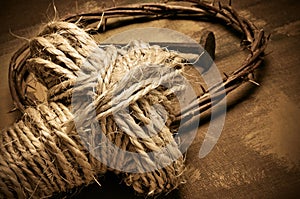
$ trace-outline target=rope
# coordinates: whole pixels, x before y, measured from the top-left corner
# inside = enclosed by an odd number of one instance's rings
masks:
[[[72,115],[64,105],[52,102],[48,106],[41,104],[34,108],[33,107],[27,108],[22,119],[6,130],[2,132],[0,144],[1,150],[1,181],[6,186],[1,186],[1,193],[4,198],[31,198],[29,197],[39,198],[51,195],[56,192],[61,192],[81,185],[90,183],[96,175],[105,173],[106,169],[105,165],[94,164],[90,155],[81,143],[79,136],[73,132],[67,133],[61,125],[70,120]]]
[[[30,56],[27,61],[27,69],[35,75],[38,81],[48,89],[48,102],[26,109],[21,120],[3,132],[0,143],[1,150],[0,175],[2,183],[0,197],[36,198],[47,197],[59,192],[64,192],[73,188],[91,183],[100,175],[109,170],[122,175],[125,184],[132,187],[137,193],[145,195],[153,195],[170,192],[184,182],[184,159],[173,136],[174,128],[170,126],[175,115],[174,108],[175,97],[172,93],[180,92],[183,88],[179,79],[186,61],[175,52],[170,52],[157,46],[151,46],[145,42],[134,41],[122,48],[108,46],[103,49],[98,47],[92,38],[82,30],[74,25],[66,22],[52,22],[35,38],[30,41]],[[121,153],[112,153],[107,146],[100,142],[101,132],[95,131],[89,123],[92,107],[88,100],[71,105],[72,93],[76,93],[78,99],[91,97],[102,132],[112,144],[123,150],[139,154],[142,161],[126,157]],[[142,172],[147,165],[155,165],[148,152],[159,152],[163,147],[167,148],[168,153],[159,158],[163,162],[171,162],[171,164],[150,172]],[[92,156],[83,143],[88,143],[93,150],[103,158],[113,160],[110,164],[115,166],[108,168]],[[75,115],[85,115],[84,119],[76,122],[88,132],[88,136],[81,136],[76,132],[73,120]],[[133,173],[126,173],[113,169],[123,162],[130,168],[135,168],[141,172]],[[153,66],[161,68],[166,67],[174,70],[160,70],[159,74],[153,72]],[[170,81],[177,85],[169,88],[164,88],[160,85],[166,84]],[[156,103],[163,106],[165,110],[152,108]],[[168,120],[165,125],[164,112],[167,112]],[[141,72],[141,66],[145,66],[146,71]],[[119,114],[118,118],[114,117],[114,113]],[[124,74],[129,74],[127,78],[123,78]],[[128,107],[129,113],[123,112]],[[77,110],[72,113],[71,108]],[[134,82],[132,77],[137,78]]]

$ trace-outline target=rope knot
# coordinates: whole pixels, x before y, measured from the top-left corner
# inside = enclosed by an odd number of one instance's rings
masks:
[[[7,196],[17,195],[21,197],[41,197],[57,192],[65,191],[74,187],[89,183],[94,180],[97,175],[105,173],[108,169],[118,174],[121,172],[125,183],[141,194],[153,195],[174,189],[184,181],[182,174],[184,170],[184,159],[173,134],[179,126],[171,125],[178,111],[175,107],[180,107],[180,97],[185,96],[186,84],[183,74],[183,69],[187,61],[177,53],[140,41],[133,41],[121,48],[112,45],[100,46],[84,31],[73,24],[62,22],[52,22],[35,38],[30,41],[30,57],[27,61],[27,68],[46,89],[47,101],[26,109],[24,118],[5,132],[0,146],[12,153],[6,153],[7,164],[16,166],[9,167],[9,172],[14,174],[7,179],[11,184],[7,183],[3,190]],[[30,160],[27,150],[19,147],[15,149],[18,155],[11,149],[19,142],[24,144],[35,158]],[[24,163],[18,164],[18,156],[24,156]],[[8,141],[9,137],[14,137],[18,140],[14,142]],[[75,124],[74,128],[68,128],[70,121]],[[16,189],[12,190],[8,187],[15,185]],[[20,138],[21,134],[27,135]]]

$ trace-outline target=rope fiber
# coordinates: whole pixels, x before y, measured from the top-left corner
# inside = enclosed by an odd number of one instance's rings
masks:
[[[176,53],[138,41],[134,41],[119,49],[111,45],[103,49],[98,47],[92,38],[85,32],[73,24],[65,22],[54,22],[47,25],[43,33],[31,40],[30,47],[31,57],[27,59],[26,67],[48,90],[48,102],[27,108],[22,119],[11,127],[4,131],[0,145],[2,159],[0,168],[1,180],[6,185],[1,187],[2,193],[7,197],[16,197],[23,198],[34,197],[38,198],[50,196],[54,193],[64,192],[72,188],[91,183],[99,175],[104,173],[109,169],[120,175],[120,171],[108,168],[93,157],[82,143],[88,143],[93,150],[102,157],[108,158],[115,157],[110,164],[115,165],[126,162],[127,167],[138,169],[139,173],[122,173],[125,183],[130,186],[138,193],[145,195],[154,195],[168,192],[184,182],[184,159],[173,136],[174,128],[171,124],[170,118],[175,118],[174,105],[176,98],[172,93],[179,92],[183,89],[178,78],[182,74],[181,70],[187,61]],[[111,153],[109,147],[98,141],[102,134],[94,130],[89,123],[91,106],[89,101],[81,100],[71,106],[71,98],[74,91],[78,100],[88,97],[95,99],[94,104],[101,130],[109,140],[121,149],[139,154],[142,160],[138,160]],[[151,172],[143,173],[143,168],[155,164],[147,152],[158,151],[168,145],[168,154],[160,157],[162,162],[171,162],[171,164]],[[90,134],[86,137],[79,136],[72,121],[74,117],[71,108],[78,110],[74,115],[85,115],[84,119],[76,122]],[[154,104],[161,104],[168,113],[169,121],[165,123],[161,109],[152,109]],[[166,67],[173,68],[172,72],[168,71],[155,73],[153,66],[161,68]],[[171,81],[179,86],[164,88],[160,85]],[[141,80],[132,81],[132,77],[137,77],[147,75]],[[120,117],[116,121],[112,113],[119,113]],[[141,66],[145,65],[147,70],[140,74]],[[122,112],[127,107],[131,113],[126,114]],[[128,78],[121,78],[129,72]],[[92,93],[86,92],[96,88]],[[136,164],[142,162],[141,166]],[[175,161],[171,159],[177,157]]]

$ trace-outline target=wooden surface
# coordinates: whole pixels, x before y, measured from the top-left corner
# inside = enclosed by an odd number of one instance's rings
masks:
[[[249,0],[233,1],[234,7],[244,16],[254,21],[257,26],[263,28],[272,35],[267,51],[268,55],[263,66],[257,73],[257,82],[262,86],[258,87],[248,84],[237,94],[231,95],[228,100],[228,111],[226,117],[226,122],[221,137],[212,152],[206,158],[198,159],[198,153],[209,123],[202,123],[197,136],[187,154],[187,165],[200,170],[201,174],[197,181],[192,183],[189,181],[178,190],[163,198],[179,198],[186,199],[209,198],[296,198],[299,193],[300,183],[300,90],[299,83],[300,71],[299,52],[300,30],[299,1],[293,1],[275,0],[271,1]],[[1,1],[0,56],[0,101],[0,128],[8,127],[21,116],[16,112],[8,113],[14,106],[10,96],[7,77],[9,60],[13,53],[25,40],[19,39],[9,33],[10,28],[12,33],[22,37],[29,38],[35,35],[41,24],[53,19],[53,10],[50,1],[32,0],[28,1],[12,0],[9,4]],[[127,26],[106,33],[102,39],[114,34],[131,28],[152,26],[170,28],[188,35],[197,40],[202,30],[207,29],[214,31],[217,41],[216,64],[224,71],[229,72],[233,70],[244,56],[239,47],[239,40],[226,29],[221,26],[193,21],[180,20],[174,21],[161,20]],[[85,198],[89,196],[95,198],[135,198],[131,190],[120,184],[120,179],[109,173],[101,181],[102,186],[94,184],[81,190],[77,198]],[[60,1],[54,2],[61,17],[69,13],[91,10],[105,6],[110,6],[113,2],[87,1],[80,0],[76,1]],[[129,0],[120,2],[116,0],[116,4],[125,4],[135,1]]]

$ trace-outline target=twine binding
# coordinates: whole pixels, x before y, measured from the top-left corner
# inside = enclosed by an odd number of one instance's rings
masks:
[[[1,150],[1,182],[3,183],[1,187],[1,198],[32,198],[50,197],[53,193],[65,191],[84,184],[89,184],[98,174],[102,174],[106,172],[106,167],[98,162],[91,156],[81,143],[80,137],[76,133],[72,132],[67,133],[63,124],[71,119],[72,115],[69,110],[63,104],[51,102],[48,106],[41,104],[36,107],[31,107],[25,110],[25,113],[22,119],[6,130],[2,132],[0,144]]]
[[[98,137],[102,134],[91,129],[87,129],[94,137],[79,137],[71,121],[73,117],[68,108],[75,80],[80,84],[75,89],[86,98],[86,89],[96,86],[97,90],[89,95],[95,99],[95,104],[97,115],[102,131],[111,142],[121,149],[140,154],[145,164],[154,164],[146,152],[157,151],[169,144],[169,155],[163,157],[162,161],[167,161],[175,157],[180,157],[170,165],[152,172],[143,173],[140,167],[141,173],[121,173],[124,177],[124,182],[139,194],[154,195],[172,190],[184,182],[184,159],[172,135],[175,129],[170,129],[172,121],[167,122],[167,126],[163,125],[164,120],[161,116],[160,110],[152,110],[152,106],[158,103],[164,106],[170,118],[175,118],[173,92],[180,92],[182,86],[165,89],[156,84],[149,83],[174,81],[187,61],[176,53],[167,51],[157,46],[150,46],[146,43],[135,41],[120,50],[113,46],[106,47],[105,51],[99,48],[90,49],[90,54],[84,62],[80,53],[67,42],[68,35],[53,34],[51,30],[46,30],[52,34],[40,35],[32,40],[30,44],[31,56],[27,62],[27,67],[49,91],[49,105],[43,104],[25,109],[24,118],[8,130],[4,131],[3,150],[8,165],[18,165],[18,156],[26,157],[22,162],[22,166],[10,166],[15,176],[7,179],[3,177],[1,181],[10,181],[15,183],[3,188],[5,194],[13,195],[17,194],[20,197],[43,197],[60,192],[92,182],[97,175],[105,173],[107,168],[91,156],[81,142],[89,143],[102,157],[113,156],[115,161],[110,164],[127,163],[128,167],[137,167],[136,160],[128,158],[118,154],[113,154],[101,143],[97,143]],[[130,71],[144,64],[153,64],[177,69],[170,73],[155,75],[144,82],[135,82],[128,85],[126,81],[119,83],[120,79],[126,71]],[[112,114],[127,106],[129,104],[130,114],[116,122]],[[26,142],[25,147],[30,144],[35,154],[28,154],[27,149],[20,147],[24,141],[15,133],[17,128],[20,135],[26,131]],[[89,116],[89,103],[82,102],[79,106],[88,108],[78,109]],[[68,27],[74,27],[66,22],[59,22],[59,27],[68,33]],[[153,118],[155,114],[157,121],[153,121],[153,126],[143,130],[140,126],[147,125]],[[93,40],[87,36],[91,41],[81,41],[81,45],[93,44]],[[116,107],[110,104],[114,97],[119,99]],[[85,123],[91,119],[85,117],[80,126],[89,127]],[[147,138],[140,138],[150,132],[154,135]],[[133,130],[125,133],[119,126]],[[55,22],[46,27],[56,27]],[[160,129],[161,124],[163,128],[156,134],[156,129]],[[84,73],[77,79],[78,73]],[[80,34],[86,34],[82,29]],[[121,171],[112,170],[118,174]],[[124,85],[129,86],[125,91]],[[33,161],[31,155],[36,156]],[[151,67],[147,70],[151,71]]]

